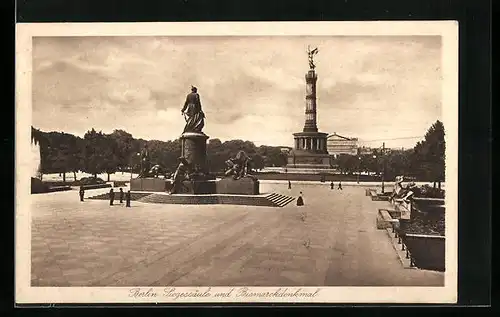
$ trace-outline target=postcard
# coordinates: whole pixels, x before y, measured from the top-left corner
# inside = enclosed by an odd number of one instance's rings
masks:
[[[458,184],[458,22],[454,21],[349,22],[58,23],[16,24],[16,148],[15,273],[16,303],[453,303],[457,302]]]

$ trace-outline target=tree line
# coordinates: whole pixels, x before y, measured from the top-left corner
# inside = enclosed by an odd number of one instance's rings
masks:
[[[93,129],[86,132],[83,138],[63,132],[44,132],[32,126],[32,138],[39,143],[41,160],[40,175],[52,173],[61,173],[65,183],[67,173],[73,173],[74,180],[76,180],[76,172],[81,171],[96,176],[103,173],[111,174],[122,171],[139,173],[140,165],[140,152],[147,143],[152,164],[158,164],[169,172],[174,172],[178,162],[178,158],[181,154],[181,145],[179,139],[167,141],[136,139],[129,133],[123,130],[114,130],[110,135]],[[253,168],[258,170],[268,166],[285,166],[287,161],[286,154],[282,152],[280,147],[262,145],[257,147],[253,142],[240,140],[232,140],[223,142],[218,139],[210,139],[207,145],[207,159],[212,173],[222,173],[226,167],[225,161],[236,155],[238,151],[243,150],[252,158]]]
[[[374,173],[382,177],[386,180],[393,180],[397,175],[402,175],[416,179],[416,180],[433,182],[440,187],[440,183],[445,180],[445,132],[443,123],[438,120],[429,128],[424,137],[424,140],[418,142],[412,149],[402,150],[386,149],[385,151],[381,148],[373,149],[371,153],[367,154],[349,155],[340,155],[331,162],[343,173],[350,174],[363,172],[366,173]]]
[[[83,138],[62,132],[44,132],[32,127],[32,137],[39,142],[41,155],[41,175],[52,173],[61,173],[65,182],[66,173],[72,173],[76,181],[76,172],[81,171],[94,175],[105,173],[110,174],[121,171],[134,172],[139,172],[140,166],[140,157],[139,153],[147,143],[152,164],[159,164],[169,172],[173,172],[178,164],[177,160],[181,152],[179,139],[167,141],[136,139],[129,133],[123,130],[114,130],[110,135],[93,129],[86,132]],[[431,181],[439,184],[444,181],[445,171],[445,152],[444,127],[442,121],[437,121],[428,129],[424,139],[416,144],[413,149],[403,150],[390,150],[374,149],[371,154],[345,155],[340,155],[331,161],[332,166],[338,169],[341,173],[352,174],[361,172],[372,173],[382,176],[387,180],[392,180],[399,175],[403,175],[423,181]],[[268,166],[285,166],[287,162],[287,154],[282,152],[280,147],[270,146],[256,146],[253,142],[241,140],[232,140],[223,142],[218,139],[210,139],[207,145],[207,161],[212,173],[222,173],[226,166],[225,161],[236,155],[238,151],[243,150],[252,158],[252,168],[258,170]]]

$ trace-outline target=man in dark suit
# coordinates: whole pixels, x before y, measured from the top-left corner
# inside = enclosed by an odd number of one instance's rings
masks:
[[[84,190],[83,186],[80,186],[79,195],[80,197],[80,201],[83,202],[84,200]]]
[[[130,204],[131,198],[131,194],[129,189],[126,194],[126,207],[131,207]]]
[[[115,194],[113,188],[111,188],[109,193],[110,205],[111,206],[113,206],[114,198]]]

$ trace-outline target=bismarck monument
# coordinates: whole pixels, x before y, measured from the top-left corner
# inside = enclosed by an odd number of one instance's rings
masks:
[[[202,109],[200,97],[196,87],[191,87],[191,92],[187,96],[183,107],[180,112],[184,117],[186,122],[184,130],[180,137],[181,145],[181,155],[179,158],[179,164],[175,172],[172,182],[171,194],[185,193],[194,194],[208,194],[215,193],[215,177],[209,174],[206,157],[206,144],[209,137],[202,132],[205,122],[205,115]]]
[[[288,157],[287,168],[290,169],[296,168],[317,169],[330,169],[330,157],[327,151],[327,133],[319,132],[317,127],[316,90],[317,75],[315,71],[315,66],[313,58],[318,52],[318,48],[312,49],[308,50],[309,65],[310,69],[305,75],[306,85],[306,97],[305,120],[304,128],[302,132],[294,133],[294,146]]]
[[[143,160],[148,159],[147,148],[142,153],[141,173],[138,178],[131,181],[131,191],[153,191],[158,192],[167,191],[171,194],[232,194],[255,195],[259,194],[259,181],[247,173],[248,169],[249,158],[242,150],[234,158],[227,160],[228,169],[224,179],[217,181],[214,176],[210,174],[206,156],[208,136],[202,132],[205,122],[205,115],[202,109],[200,97],[196,87],[192,87],[181,110],[186,122],[184,130],[180,137],[181,145],[181,155],[178,159],[178,166],[171,181],[151,177],[150,173],[146,172],[151,164]]]

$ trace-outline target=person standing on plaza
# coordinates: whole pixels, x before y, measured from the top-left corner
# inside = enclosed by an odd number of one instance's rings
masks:
[[[334,183],[335,182],[331,181],[330,186],[331,190],[335,189],[334,188]]]
[[[342,185],[341,181],[339,181],[338,188],[338,190],[342,190]]]
[[[124,193],[122,188],[119,188],[119,199],[121,205],[123,202]]]
[[[302,192],[300,192],[300,194],[297,200],[297,206],[304,206],[304,201],[302,196]]]
[[[288,189],[291,189],[291,182],[292,181],[288,180]]]
[[[79,195],[80,197],[80,201],[83,202],[84,200],[84,190],[83,186],[80,186]]]
[[[111,188],[109,193],[110,205],[111,206],[113,206],[114,198],[115,194],[113,188]]]
[[[131,194],[129,189],[126,194],[126,207],[131,207],[130,203],[131,199]]]

